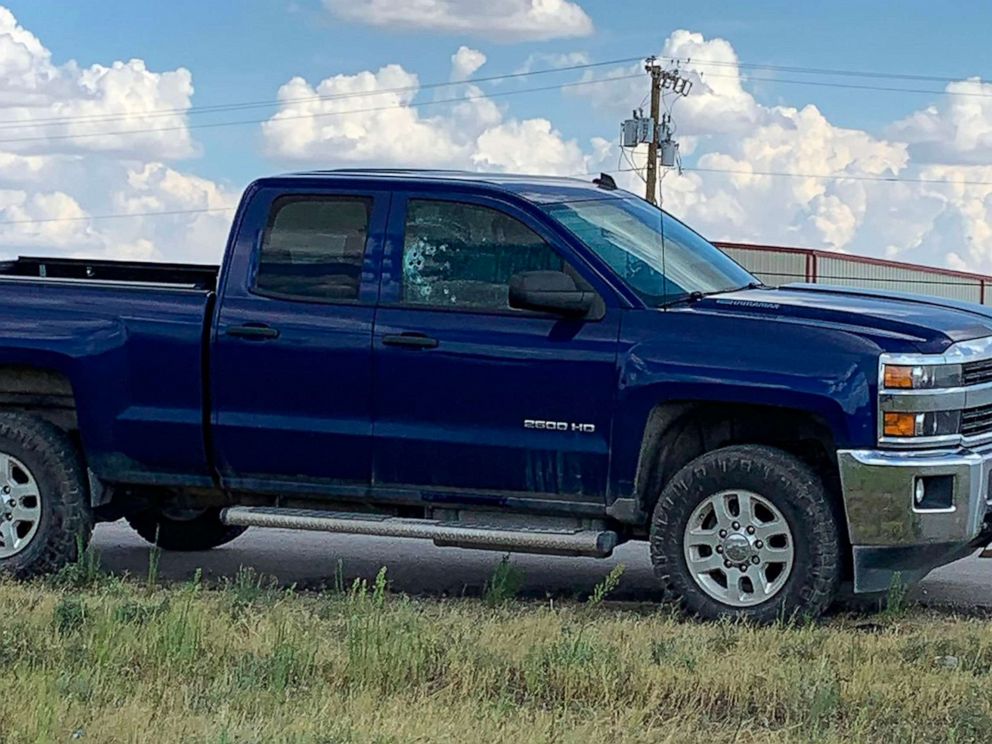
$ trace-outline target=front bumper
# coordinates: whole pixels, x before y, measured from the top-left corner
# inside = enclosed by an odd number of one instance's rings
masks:
[[[886,591],[898,575],[901,582],[914,583],[938,566],[964,556],[973,550],[984,537],[986,514],[989,509],[989,481],[992,474],[992,446],[980,449],[965,449],[953,452],[922,452],[867,450],[842,450],[837,453],[845,508],[854,561],[854,590],[859,593]],[[951,475],[953,487],[950,507],[936,509],[919,509],[914,499],[915,479]]]

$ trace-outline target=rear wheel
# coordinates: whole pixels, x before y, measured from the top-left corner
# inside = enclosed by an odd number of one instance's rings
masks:
[[[797,615],[818,616],[827,608],[835,595],[840,573],[838,528],[822,482],[806,464],[781,450],[762,446],[732,446],[702,455],[681,470],[665,488],[654,510],[651,533],[651,556],[656,574],[680,600],[687,611],[704,618],[745,618],[764,623]]]
[[[45,420],[24,414],[0,413],[0,571],[22,579],[53,573],[78,559],[79,549],[88,545],[93,524],[83,466],[75,446],[65,433]]]
[[[125,517],[129,524],[140,536],[150,543],[155,544],[165,550],[176,551],[205,551],[225,544],[239,537],[247,528],[243,527],[227,526],[221,522],[219,508],[189,509],[166,506],[151,510],[145,511]]]

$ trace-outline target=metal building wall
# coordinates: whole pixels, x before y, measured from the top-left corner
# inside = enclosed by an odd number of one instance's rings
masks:
[[[917,293],[984,304],[991,303],[992,277],[976,274],[816,250],[743,244],[717,243],[725,252],[766,283],[774,285],[792,282],[809,282]]]
[[[862,263],[853,260],[819,257],[817,282],[850,286],[875,288],[924,293],[941,297],[982,303],[982,286],[980,281],[904,267]]]
[[[811,280],[807,277],[807,267],[808,257],[802,253],[798,253],[758,250],[720,245],[723,250],[732,258],[765,283],[771,285],[777,285],[793,282],[802,282]]]

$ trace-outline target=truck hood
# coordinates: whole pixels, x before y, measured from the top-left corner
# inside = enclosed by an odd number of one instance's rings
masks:
[[[705,298],[692,306],[696,311],[769,316],[789,321],[846,328],[852,332],[876,336],[894,336],[915,344],[923,353],[939,353],[952,343],[992,335],[992,308],[972,303],[913,294],[808,284],[792,284],[774,289],[747,289]]]

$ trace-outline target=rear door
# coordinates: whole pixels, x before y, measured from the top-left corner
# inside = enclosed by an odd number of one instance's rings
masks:
[[[620,311],[595,280],[539,222],[508,203],[485,197],[440,197],[433,193],[396,193],[393,197],[375,336],[376,426],[375,484],[378,489],[399,488],[417,491],[424,500],[505,504],[515,501],[556,503],[573,510],[579,501],[601,512],[606,488],[612,408],[617,386],[617,341]],[[605,299],[596,318],[581,321],[508,307],[508,282],[513,273],[534,270],[564,270]]]
[[[370,484],[372,461],[372,334],[382,236],[389,205],[389,192],[325,189],[287,194],[285,190],[269,188],[256,193],[244,219],[221,294],[212,350],[212,434],[217,463],[225,486],[233,489],[287,493],[365,492]]]

